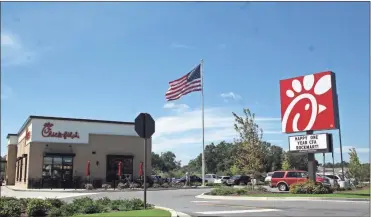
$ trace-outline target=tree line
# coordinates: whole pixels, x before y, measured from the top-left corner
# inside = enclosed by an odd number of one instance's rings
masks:
[[[205,153],[205,172],[220,175],[230,175],[243,174],[258,175],[269,172],[279,170],[287,170],[291,169],[308,170],[308,157],[304,154],[291,154],[285,151],[280,147],[263,140],[263,129],[256,123],[255,114],[248,109],[243,109],[243,115],[240,116],[233,112],[234,121],[234,128],[239,136],[232,142],[221,141],[217,144],[213,143],[205,146],[204,155]],[[179,177],[184,176],[185,172],[200,175],[202,164],[202,155],[201,153],[195,158],[189,161],[187,165],[181,166],[181,162],[176,160],[175,153],[168,151],[160,154],[152,153],[152,162],[153,172],[164,176],[175,177]],[[359,161],[355,148],[349,153],[350,157],[350,162],[344,162],[344,167],[349,167],[352,172],[357,175],[365,173],[367,166],[362,166]],[[326,163],[324,167],[341,167],[341,163]],[[317,162],[317,166],[322,165]]]

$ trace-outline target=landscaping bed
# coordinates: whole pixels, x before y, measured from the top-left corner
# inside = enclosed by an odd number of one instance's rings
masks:
[[[324,186],[320,184],[316,184],[311,182],[306,182],[302,183],[295,184],[290,187],[290,192],[283,194],[279,192],[269,192],[266,188],[259,186],[254,186],[256,187],[249,186],[241,188],[226,187],[226,186],[214,188],[211,192],[205,194],[205,195],[222,196],[240,196],[263,197],[320,197],[327,198],[325,197],[334,198],[359,198],[370,199],[370,187],[365,187],[361,189],[357,189],[349,191],[335,191],[334,189]]]
[[[106,197],[95,200],[88,197],[85,197],[74,199],[70,204],[58,199],[35,199],[23,198],[19,199],[11,197],[0,197],[0,217],[29,217],[33,216],[42,217],[48,217],[71,216],[85,214],[104,214],[105,217],[108,213],[140,210],[144,209],[144,203],[141,199],[119,200],[111,200]],[[147,209],[153,209],[153,205],[147,204]]]
[[[76,215],[76,217],[127,217],[152,217],[171,217],[171,213],[167,211],[158,209],[150,209],[148,210],[142,210],[132,211],[118,212],[104,213],[92,214],[80,215]]]

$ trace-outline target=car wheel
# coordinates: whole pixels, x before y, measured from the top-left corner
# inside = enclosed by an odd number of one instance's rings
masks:
[[[282,183],[281,183],[277,186],[279,191],[287,191],[288,188],[286,184]]]

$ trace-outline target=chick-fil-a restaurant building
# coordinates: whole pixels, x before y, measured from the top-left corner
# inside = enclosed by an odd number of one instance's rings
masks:
[[[143,140],[139,137],[135,131],[133,122],[110,121],[86,119],[52,117],[38,116],[30,116],[16,134],[8,134],[7,138],[8,140],[6,161],[7,165],[6,174],[6,185],[13,185],[18,188],[32,188],[36,186],[39,188],[73,188],[77,180],[85,179],[89,175],[89,180],[99,180],[103,183],[109,183],[123,177],[117,177],[119,166],[121,166],[120,174],[126,178],[134,178],[138,176],[142,170],[141,164],[144,160],[144,147]],[[150,175],[151,167],[151,157],[152,143],[150,139],[147,147],[147,175]],[[87,167],[89,167],[89,174],[86,173]]]

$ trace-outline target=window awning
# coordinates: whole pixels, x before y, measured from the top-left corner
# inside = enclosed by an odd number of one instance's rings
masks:
[[[51,156],[60,156],[73,157],[77,154],[73,153],[55,153],[45,152],[44,155],[44,157]]]

